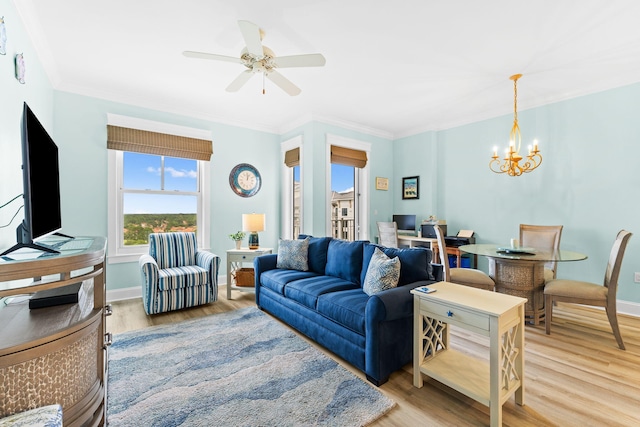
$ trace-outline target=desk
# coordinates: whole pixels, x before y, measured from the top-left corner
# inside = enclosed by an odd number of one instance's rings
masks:
[[[422,373],[489,407],[491,426],[502,426],[502,404],[513,395],[517,404],[524,406],[524,309],[525,299],[446,282],[440,282],[428,286],[438,291],[428,294],[413,290],[414,302],[414,387],[423,387]],[[489,364],[450,347],[449,324],[490,338]]]
[[[398,234],[398,242],[399,246],[409,246],[410,248],[417,247],[426,247],[432,250],[432,263],[439,263],[438,249],[437,238],[432,238],[420,237],[408,235],[402,235]]]
[[[560,262],[577,261],[586,259],[587,255],[576,252],[562,250],[558,251],[553,251],[534,249],[529,253],[523,254],[498,252],[498,246],[491,244],[476,244],[458,247],[461,251],[487,257],[489,261],[489,274],[496,284],[495,291],[529,299],[525,307],[525,317],[535,325],[539,324],[544,318],[544,266],[546,262],[553,261]]]

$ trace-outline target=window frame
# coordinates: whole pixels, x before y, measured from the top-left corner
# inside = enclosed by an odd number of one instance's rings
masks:
[[[126,192],[123,188],[124,176],[124,152],[108,149],[108,156],[108,249],[107,260],[109,264],[134,262],[138,261],[141,255],[148,253],[148,244],[140,245],[124,246],[124,236],[122,232],[124,222],[123,199],[125,193],[156,194],[175,193],[167,191],[130,189]],[[210,161],[196,160],[198,172],[197,192],[183,192],[177,193],[196,195],[197,201],[197,239],[199,249],[209,250],[210,238]],[[211,139],[210,131],[196,129],[116,115],[108,114],[108,123],[110,124],[157,132],[207,139]]]
[[[305,228],[304,224],[304,162],[303,137],[300,135],[281,143],[282,173],[282,201],[281,236],[284,239],[294,239],[299,236],[293,236],[293,223],[294,195],[293,191],[294,179],[293,168],[288,166],[284,163],[285,153],[290,150],[297,148],[299,149],[300,185],[300,233],[304,233]]]
[[[331,145],[357,150],[364,151],[369,159],[363,168],[359,168],[355,167],[354,188],[354,217],[357,221],[355,225],[355,240],[369,240],[369,218],[368,214],[369,210],[369,182],[371,155],[371,143],[344,137],[328,133],[325,140],[326,150],[326,191],[325,202],[326,208],[325,212],[326,218],[326,235],[331,235],[332,231],[331,222]]]

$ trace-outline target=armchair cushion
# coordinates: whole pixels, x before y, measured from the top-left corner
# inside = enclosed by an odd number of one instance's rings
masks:
[[[160,269],[170,268],[196,264],[197,241],[195,233],[189,232],[173,232],[171,233],[153,233],[149,235],[149,253],[156,261]]]

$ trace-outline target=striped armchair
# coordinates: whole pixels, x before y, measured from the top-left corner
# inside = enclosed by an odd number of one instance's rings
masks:
[[[217,276],[220,263],[220,256],[204,251],[198,251],[195,232],[173,232],[171,233],[153,233],[149,235],[149,254],[142,255],[139,261],[142,279],[142,292],[144,308],[147,314],[155,314],[209,303],[217,300],[218,288],[218,281]]]

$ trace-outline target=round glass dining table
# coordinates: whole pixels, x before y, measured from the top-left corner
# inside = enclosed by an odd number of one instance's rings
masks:
[[[495,281],[495,291],[525,298],[529,301],[525,305],[525,318],[537,326],[544,318],[544,268],[546,263],[578,261],[587,259],[587,255],[572,251],[560,250],[556,251],[534,248],[519,248],[503,247],[492,244],[475,244],[461,246],[457,249],[467,253],[487,257],[489,261],[489,276]]]

